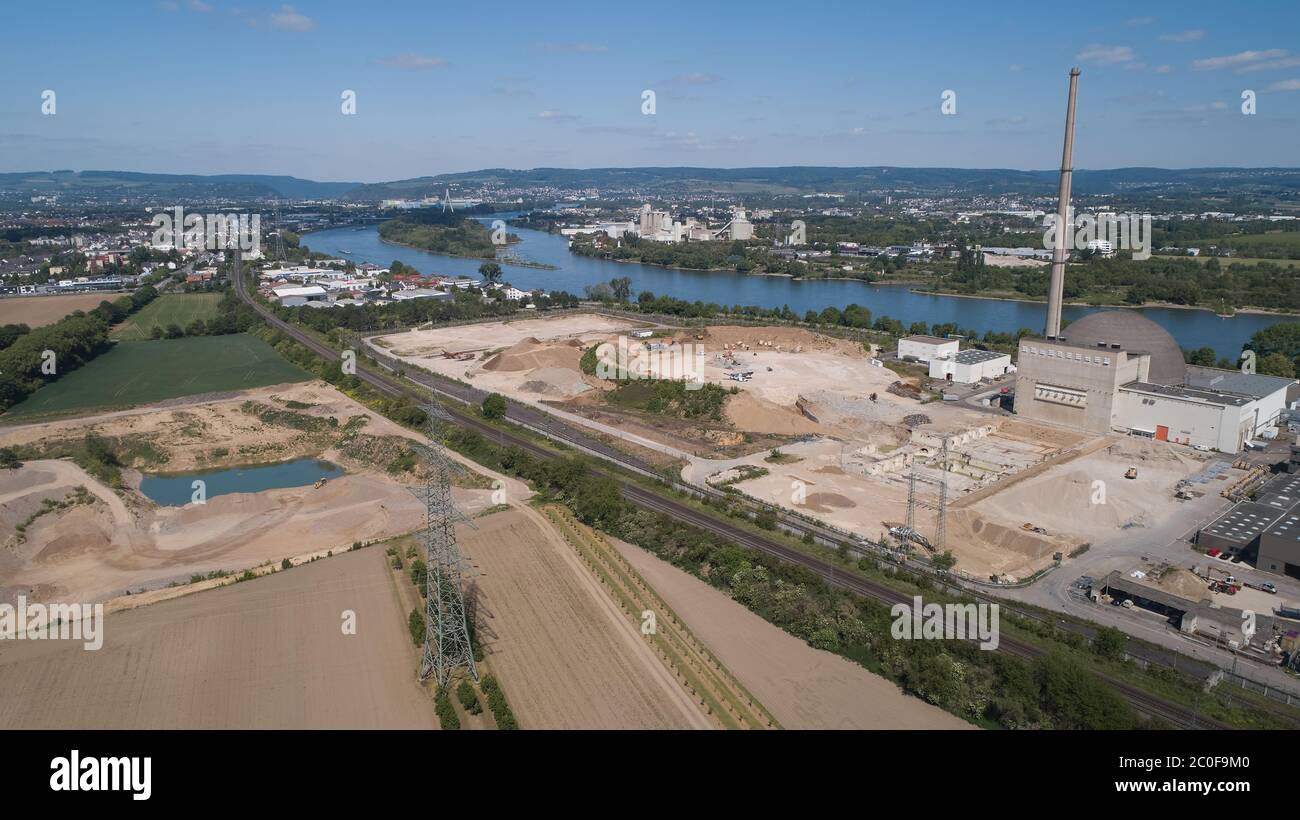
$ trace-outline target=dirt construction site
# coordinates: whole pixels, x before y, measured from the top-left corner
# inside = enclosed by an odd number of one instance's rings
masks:
[[[1034,424],[939,400],[915,377],[901,376],[875,359],[859,343],[798,328],[715,325],[699,328],[638,327],[630,321],[584,312],[556,318],[489,323],[388,335],[370,341],[390,354],[436,372],[551,410],[580,411],[589,419],[668,444],[676,452],[696,453],[681,470],[683,478],[697,484],[726,485],[759,499],[810,514],[842,529],[875,539],[908,522],[909,491],[915,530],[928,540],[936,538],[939,496],[946,492],[945,548],[953,552],[959,569],[974,576],[1013,582],[1051,564],[1055,555],[1121,535],[1128,529],[1155,525],[1176,511],[1175,486],[1203,467],[1204,457],[1185,448],[1115,436],[1097,436]],[[779,457],[766,444],[723,455],[686,444],[647,424],[646,417],[602,400],[614,383],[598,377],[621,365],[644,378],[682,378],[722,385],[735,391],[725,399],[723,430],[708,431],[714,442],[729,434],[735,441],[777,437]],[[578,366],[584,352],[594,347],[605,370],[586,376]],[[1097,480],[1111,490],[1104,503],[1094,503]],[[1123,477],[1134,466],[1137,478]]]
[[[121,487],[111,487],[69,459],[27,458],[20,469],[0,472],[0,602],[12,602],[20,593],[32,600],[98,601],[118,595],[188,582],[196,574],[232,572],[289,558],[295,561],[348,549],[352,543],[379,540],[410,532],[422,525],[424,507],[406,490],[414,476],[398,477],[384,468],[389,459],[405,450],[414,434],[375,414],[321,382],[254,390],[199,403],[175,402],[89,418],[0,428],[0,445],[57,449],[91,434],[115,443],[122,452],[143,447],[160,471],[173,472],[279,462],[305,457],[322,457],[344,468],[345,474],[322,484],[212,496],[204,504],[158,505],[139,492],[141,472],[124,468]],[[490,488],[456,488],[457,500],[471,513],[492,505]]]

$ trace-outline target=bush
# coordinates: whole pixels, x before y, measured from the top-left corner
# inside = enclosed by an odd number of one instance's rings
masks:
[[[417,609],[412,609],[408,618],[408,627],[414,644],[418,646],[423,644],[426,633],[426,627],[424,615]]]
[[[456,691],[458,699],[465,710],[471,714],[476,715],[481,713],[482,708],[476,693],[472,685],[468,680],[462,680],[458,686]]]
[[[286,557],[282,560],[281,565],[281,570],[286,570],[292,568],[293,566],[291,559]]]
[[[488,419],[499,419],[504,417],[506,412],[507,406],[504,397],[496,393],[491,393],[483,401],[481,407],[483,416]]]
[[[459,719],[444,687],[439,686],[435,696],[435,709],[441,728],[445,730],[457,730],[461,728]]]
[[[519,728],[514,716],[497,681],[493,675],[487,674],[480,680],[480,685],[488,700],[488,706],[493,715],[497,728],[503,730],[514,730]]]

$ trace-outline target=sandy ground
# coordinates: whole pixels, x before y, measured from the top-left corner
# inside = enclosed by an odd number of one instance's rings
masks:
[[[613,544],[730,671],[788,729],[957,729],[974,727],[947,712],[903,693],[896,685],[839,656],[812,647],[771,624],[706,583],[635,546],[611,538]]]
[[[79,440],[90,432],[104,437],[143,436],[156,448],[167,452],[169,460],[157,469],[172,472],[289,460],[321,453],[318,437],[279,425],[266,424],[240,409],[247,400],[284,410],[289,400],[313,406],[292,411],[321,418],[334,417],[342,424],[354,416],[367,417],[361,432],[370,436],[400,436],[414,439],[417,435],[347,397],[322,381],[282,385],[218,395],[207,399],[170,401],[133,409],[59,421],[0,426],[0,446],[41,443],[61,439]]]
[[[983,256],[985,264],[991,267],[1016,268],[1024,268],[1029,269],[1050,266],[1050,261],[1023,257],[1016,257],[985,253]]]
[[[235,572],[261,564],[346,550],[353,542],[383,539],[410,532],[423,526],[424,507],[406,488],[413,480],[409,473],[395,478],[376,467],[321,448],[321,440],[281,426],[266,425],[238,408],[248,397],[270,402],[268,391],[250,391],[235,398],[194,408],[137,410],[108,417],[2,429],[0,445],[58,435],[78,438],[90,430],[105,435],[141,434],[170,455],[167,470],[267,462],[320,454],[345,466],[349,473],[318,488],[310,486],[210,497],[206,504],[161,508],[131,489],[140,476],[127,472],[128,489],[115,493],[70,462],[35,460],[0,478],[0,601],[10,601],[22,593],[35,600],[99,601],[127,592],[189,582],[191,575],[223,570]],[[344,418],[367,414],[366,435],[413,437],[412,433],[375,415],[330,388],[317,384],[275,394],[316,405],[302,412]],[[64,499],[76,486],[85,486],[97,501],[38,517],[20,539],[15,527],[39,509],[43,498]],[[455,489],[456,500],[470,516],[494,504],[492,489]],[[528,492],[519,482],[506,482],[510,497],[523,500]],[[208,457],[218,445],[230,451],[222,458]]]
[[[1173,497],[1176,483],[1202,470],[1206,458],[1170,445],[1131,437],[1111,437],[1109,446],[1016,484],[971,506],[985,516],[1011,522],[1031,522],[1053,533],[1067,533],[1081,541],[1100,542],[1128,529],[1154,526],[1178,512],[1182,504]],[[1124,472],[1132,465],[1138,468],[1137,479],[1124,479]]]
[[[767,451],[731,460],[692,459],[681,475],[693,483],[718,482],[741,464],[767,469],[767,474],[730,485],[754,498],[808,514],[838,528],[875,540],[884,538],[890,526],[906,522],[909,468],[882,477],[864,475],[859,463],[855,468],[854,451],[861,443],[820,437],[782,446],[780,452],[791,459],[785,463],[770,463]],[[1038,480],[1053,482],[1048,489],[1038,489],[1031,478],[1022,485],[1015,483],[1016,472],[986,485],[989,497],[966,508],[954,507],[948,512],[946,545],[958,560],[957,569],[984,578],[994,574],[1023,577],[1051,563],[1054,552],[1067,551],[1090,539],[1068,525],[1069,514],[1043,525],[1038,519],[1044,516],[1025,512],[1052,506],[1061,470],[1068,470],[1068,454],[1064,466],[1046,466]],[[1029,441],[1025,424],[1012,420],[1006,429],[974,442],[990,452],[1004,450],[1024,458],[1026,441],[1039,447],[1038,456],[1054,454],[1065,440]],[[979,487],[964,475],[949,475],[949,502],[960,502],[965,492]],[[935,537],[938,517],[931,509],[917,507],[916,527],[926,537]],[[924,482],[924,477],[937,478],[939,471],[922,469],[917,486],[918,497],[933,504],[937,499],[938,485]],[[1024,531],[1021,525],[1029,520],[1050,530],[1046,535]],[[1119,532],[1117,523],[1109,531]]]
[[[710,725],[649,647],[543,516],[526,506],[478,520],[479,529],[462,533],[461,547],[483,574],[475,580],[478,634],[487,651],[488,661],[500,678],[513,710],[525,728],[663,729],[706,728]]]
[[[52,324],[75,310],[87,311],[96,307],[103,301],[113,301],[124,294],[111,292],[44,296],[12,297],[0,299],[0,325],[11,324],[25,324],[33,328]]]
[[[106,617],[104,647],[86,652],[78,641],[13,641],[0,654],[0,726],[6,729],[154,729],[435,728],[432,701],[415,680],[416,657],[382,549],[372,548],[320,561],[266,577]],[[342,634],[343,611],[356,613],[357,635]]]

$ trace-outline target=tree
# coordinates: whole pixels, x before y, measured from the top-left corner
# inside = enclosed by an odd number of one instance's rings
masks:
[[[490,285],[498,283],[502,276],[502,268],[497,262],[485,262],[479,266],[478,271],[486,283]]]
[[[610,284],[615,300],[626,303],[630,300],[631,294],[631,281],[629,277],[621,277],[610,280]]]
[[[0,469],[16,469],[22,467],[22,463],[14,449],[10,447],[0,448]]]
[[[1190,352],[1187,359],[1189,364],[1207,367],[1214,367],[1217,361],[1217,356],[1213,348],[1209,347],[1202,347]]]
[[[483,416],[488,419],[499,419],[505,416],[507,407],[505,398],[498,393],[492,393],[483,400],[481,407]]]
[[[408,626],[414,645],[422,645],[424,641],[426,633],[426,627],[424,615],[419,609],[411,609],[408,619]]]
[[[1093,650],[1101,657],[1114,660],[1123,656],[1127,642],[1127,638],[1124,632],[1114,627],[1104,627],[1098,631],[1093,644]]]
[[[1258,362],[1257,372],[1264,375],[1278,376],[1288,378],[1295,378],[1296,370],[1294,362],[1281,353],[1275,352],[1267,355]]]
[[[173,339],[182,337],[184,333],[182,329],[179,325],[173,323],[168,325],[165,330],[165,337],[168,339]]]

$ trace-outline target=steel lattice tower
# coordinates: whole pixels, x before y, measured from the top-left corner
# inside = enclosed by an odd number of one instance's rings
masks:
[[[462,581],[462,558],[458,548],[454,527],[458,520],[465,520],[454,505],[451,486],[452,471],[459,468],[442,449],[440,436],[443,421],[450,418],[440,405],[432,404],[422,406],[428,416],[426,431],[430,442],[420,447],[427,457],[428,469],[424,486],[411,489],[426,505],[426,523],[423,535],[427,568],[426,584],[425,641],[419,676],[422,681],[434,676],[439,686],[446,686],[454,669],[465,668],[477,682],[478,678],[467,622]]]

